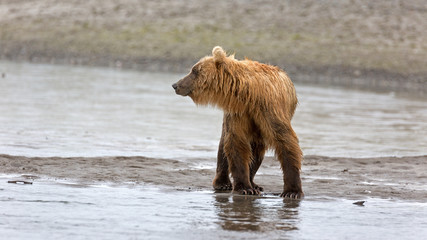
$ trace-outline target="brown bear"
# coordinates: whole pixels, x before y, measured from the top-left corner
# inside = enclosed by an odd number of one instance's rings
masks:
[[[265,152],[268,148],[272,148],[281,165],[283,173],[284,187],[281,196],[287,198],[301,199],[303,195],[300,174],[302,155],[297,136],[291,126],[291,121],[298,102],[295,89],[293,83],[284,71],[277,67],[250,60],[235,60],[234,55],[228,56],[222,48],[217,46],[213,48],[212,55],[203,58],[193,66],[190,73],[172,86],[177,94],[191,97],[194,102],[199,105],[214,105],[224,110],[222,133],[219,145],[216,174],[213,185],[216,190],[232,190],[241,194],[258,195],[264,189],[253,182],[254,177],[263,160]],[[230,172],[233,179],[232,185],[229,176]]]

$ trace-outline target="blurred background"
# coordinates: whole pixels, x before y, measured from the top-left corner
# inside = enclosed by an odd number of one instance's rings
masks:
[[[0,0],[0,57],[6,60],[119,67],[153,71],[186,72],[200,58],[210,53],[213,46],[220,45],[239,59],[247,58],[280,66],[286,70],[294,81],[339,86],[350,86],[365,89],[403,92],[426,96],[427,56],[427,2],[423,0],[394,1],[340,0],[314,1],[245,0],[235,1],[202,1],[194,0],[184,1],[164,0],[160,1],[116,0],[91,1],[81,0],[64,1],[52,0]]]
[[[205,1],[193,0],[0,0],[0,235],[5,239],[67,239],[85,238],[98,239],[297,239],[355,239],[420,239],[427,234],[427,107],[427,0],[308,0],[294,1],[272,0]],[[201,58],[209,54],[217,44],[239,59],[247,58],[279,66],[288,72],[297,89],[299,104],[292,122],[304,154],[302,178],[306,199],[301,203],[278,198],[283,182],[280,168],[270,151],[256,178],[266,191],[265,197],[248,198],[214,193],[211,184],[215,174],[216,160],[222,125],[222,110],[206,107],[196,107],[190,98],[177,96],[171,86]],[[10,178],[34,182],[34,184],[8,184]],[[354,205],[354,200],[367,206]]]

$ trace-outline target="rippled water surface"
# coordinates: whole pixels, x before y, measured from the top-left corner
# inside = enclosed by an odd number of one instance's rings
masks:
[[[177,158],[215,157],[221,130],[222,114],[219,110],[206,107],[196,107],[189,98],[184,98],[176,95],[170,85],[181,78],[181,74],[149,73],[101,68],[24,64],[0,62],[0,72],[7,74],[0,82],[0,153],[33,156],[93,156],[116,155],[120,156],[139,155],[150,157]],[[296,85],[300,103],[293,121],[293,125],[299,137],[305,154],[354,157],[373,156],[398,156],[427,154],[427,110],[425,101],[400,98],[390,94],[380,94],[333,88],[325,88]]]
[[[0,176],[0,231],[3,239],[222,239],[420,239],[427,234],[427,204],[373,199],[368,199],[363,206],[359,206],[348,200],[307,197],[304,201],[290,201],[271,195],[260,197],[232,195],[223,193],[203,192],[191,192],[157,188],[152,186],[114,187],[100,185],[92,186],[77,185],[69,182],[59,182],[37,181],[31,185],[7,184],[4,176]]]
[[[30,184],[12,184],[7,181],[21,176],[0,175],[0,238],[9,239],[420,239],[427,235],[427,206],[425,202],[406,202],[368,198],[364,206],[355,205],[351,200],[308,196],[302,201],[283,200],[277,196],[248,197],[208,191],[180,191],[166,187],[132,183],[96,185],[82,185],[42,176]],[[6,73],[0,80],[0,154],[19,155],[43,157],[48,156],[140,156],[177,159],[184,162],[194,158],[215,159],[221,129],[222,113],[216,109],[195,106],[190,99],[175,95],[170,85],[183,76],[178,74],[152,73],[112,69],[11,63],[0,61],[0,73]],[[300,103],[292,123],[298,135],[305,154],[359,157],[367,156],[420,155],[427,153],[427,113],[426,102],[422,100],[401,98],[394,95],[364,92],[334,88],[327,88],[296,85]]]

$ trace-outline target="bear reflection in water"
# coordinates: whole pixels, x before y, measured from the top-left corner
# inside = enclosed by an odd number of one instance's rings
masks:
[[[284,198],[282,203],[275,201],[273,206],[266,207],[265,204],[266,199],[255,197],[224,194],[215,194],[215,204],[216,212],[220,221],[218,223],[224,230],[241,231],[249,231],[247,230],[263,232],[279,230],[284,231],[289,231],[298,230],[297,225],[300,220],[299,218],[298,211],[300,202]]]
[[[300,174],[302,155],[297,136],[291,126],[291,120],[294,114],[298,101],[293,83],[284,71],[277,67],[246,59],[240,61],[235,59],[234,55],[228,56],[221,47],[214,47],[212,55],[203,58],[193,66],[190,73],[172,86],[178,95],[189,96],[196,104],[217,106],[224,111],[222,133],[218,151],[216,175],[213,182],[215,190],[232,190],[240,194],[259,195],[263,188],[254,183],[254,177],[263,160],[266,150],[270,148],[274,150],[283,172],[284,187],[281,196],[286,198],[299,199],[304,196],[302,189]],[[233,179],[232,184],[229,177],[230,172]]]

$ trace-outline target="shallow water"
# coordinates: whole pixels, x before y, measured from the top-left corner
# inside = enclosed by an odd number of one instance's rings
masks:
[[[196,107],[189,98],[176,96],[171,86],[183,74],[151,73],[103,68],[93,68],[35,64],[0,62],[0,72],[7,74],[0,82],[0,153],[14,155],[37,156],[119,156],[140,155],[152,157],[183,159],[215,157],[221,130],[222,115],[221,111],[207,107]],[[382,94],[335,88],[327,88],[296,85],[300,103],[293,121],[293,125],[299,137],[305,155],[320,155],[354,157],[422,155],[427,153],[427,114],[426,101],[401,98],[391,94]]]
[[[284,200],[272,194],[259,197],[248,197],[208,191],[179,191],[167,187],[133,183],[94,185],[83,185],[42,176],[37,176],[32,185],[10,184],[7,180],[27,177],[0,175],[0,237],[7,239],[231,239],[418,239],[427,234],[427,204],[421,203],[374,199],[368,199],[364,206],[354,205],[352,200],[308,196],[302,201]],[[192,168],[213,168],[221,129],[222,113],[216,109],[195,106],[190,99],[176,96],[170,85],[183,76],[178,74],[148,73],[111,69],[0,62],[0,72],[7,74],[0,82],[0,154],[35,156],[140,156],[178,159]],[[336,88],[327,88],[296,85],[300,101],[293,123],[305,154],[360,157],[364,156],[419,155],[427,153],[427,116],[426,101],[401,98],[391,94],[370,93]],[[204,159],[198,162],[192,159]]]
[[[7,184],[5,176],[0,176],[0,233],[3,239],[186,239],[369,239],[420,239],[427,234],[427,204],[373,199],[368,199],[361,207],[348,200],[308,197],[302,201],[284,200],[276,196],[270,195],[259,197],[233,195],[226,193],[179,191],[171,189],[161,189],[147,185],[125,186],[91,185],[79,185],[68,182],[53,182],[45,180],[38,180],[31,185]]]

